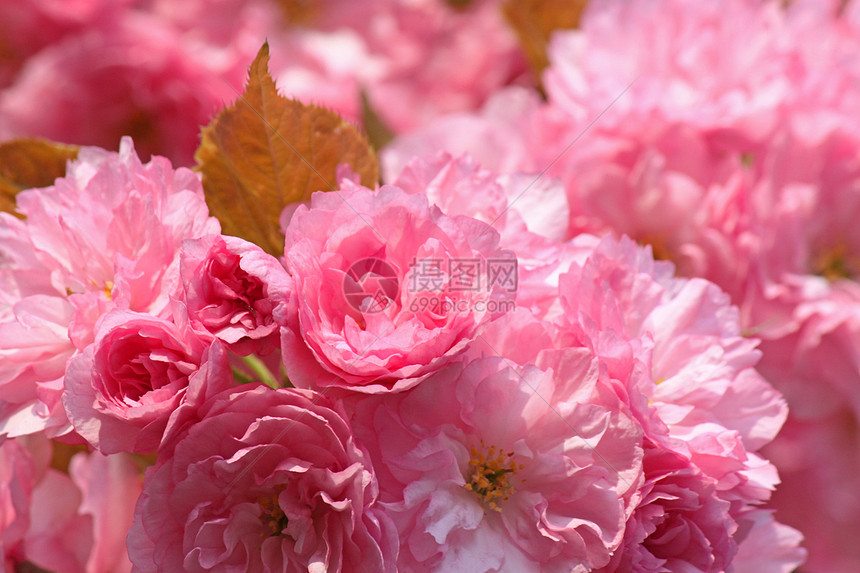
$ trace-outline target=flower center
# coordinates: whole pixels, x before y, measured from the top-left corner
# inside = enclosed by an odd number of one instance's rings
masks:
[[[508,500],[515,488],[513,476],[519,471],[523,469],[523,465],[514,462],[514,452],[506,452],[493,446],[488,447],[482,440],[480,449],[472,446],[469,463],[471,470],[470,481],[464,485],[465,489],[474,492],[490,509],[500,512],[499,502]]]
[[[278,501],[278,493],[274,493],[269,495],[258,498],[257,502],[262,508],[261,522],[265,528],[263,534],[264,537],[279,536],[283,534],[283,530],[287,527],[289,521],[284,512],[281,508]]]
[[[835,246],[825,250],[816,257],[813,262],[813,269],[814,273],[825,278],[830,282],[834,282],[841,279],[850,279],[857,275],[857,271],[860,270],[860,260],[856,257],[852,255],[847,247],[844,243],[840,243]]]
[[[646,234],[640,238],[639,243],[643,245],[650,245],[652,249],[652,254],[655,260],[660,260],[664,261],[675,262],[675,256],[672,250],[667,246],[665,238],[655,234]]]

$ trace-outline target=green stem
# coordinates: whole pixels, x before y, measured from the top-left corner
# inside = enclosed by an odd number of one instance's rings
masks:
[[[242,357],[242,360],[258,379],[261,382],[274,389],[281,387],[272,373],[263,363],[259,358],[253,355]]]
[[[232,372],[235,380],[240,384],[245,384],[250,383],[256,381],[244,372],[240,370],[235,367],[232,367]]]

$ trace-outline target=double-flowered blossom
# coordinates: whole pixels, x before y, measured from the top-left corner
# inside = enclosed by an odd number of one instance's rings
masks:
[[[142,156],[147,159],[154,154],[166,156],[180,165],[190,165],[199,142],[199,127],[206,123],[225,101],[233,97],[243,77],[247,55],[188,40],[180,31],[149,13],[128,9],[107,24],[70,35],[40,51],[26,62],[15,83],[0,93],[0,139],[25,136],[37,136],[65,142],[115,149],[120,136],[132,136]]]
[[[387,185],[375,191],[344,180],[340,191],[314,194],[309,207],[301,205],[292,216],[286,229],[285,262],[294,282],[291,304],[280,313],[284,362],[290,380],[297,386],[322,388],[332,386],[369,393],[405,389],[416,384],[461,354],[486,322],[505,312],[512,303],[511,287],[491,280],[487,269],[496,264],[511,273],[517,264],[513,254],[499,247],[499,234],[485,223],[467,216],[450,217],[429,203],[426,195]]]
[[[542,78],[546,99],[516,87],[497,92],[479,113],[460,113],[398,138],[381,153],[389,180],[408,170],[409,157],[445,151],[471,154],[488,167],[504,174],[542,173],[563,183],[569,208],[567,239],[583,244],[582,233],[626,235],[651,247],[656,258],[672,261],[679,275],[713,280],[739,306],[739,332],[762,339],[760,371],[786,397],[791,410],[784,434],[765,453],[781,468],[786,484],[771,504],[777,519],[806,531],[810,571],[854,571],[860,564],[860,550],[844,536],[858,529],[857,462],[858,419],[857,272],[856,210],[858,193],[857,126],[860,92],[858,5],[856,1],[829,0],[696,2],[688,0],[590,1],[578,29],[555,32],[547,49],[550,64]],[[760,389],[758,377],[738,371],[724,395],[712,378],[705,393],[653,373],[654,397],[733,396],[751,410],[745,413],[705,400],[690,411],[704,420],[711,406],[740,413],[732,423],[721,417],[713,422],[742,437],[747,453],[756,450],[772,438],[780,424],[771,407],[748,400]],[[751,540],[790,539],[795,533],[774,524],[768,509],[733,510],[733,519],[743,514],[737,534]],[[529,287],[518,292],[518,303],[554,320],[563,310],[547,291]],[[683,412],[679,404],[652,404],[673,420]],[[763,463],[756,474],[767,491],[776,484]],[[737,549],[737,560],[749,560],[754,553],[745,541]],[[722,347],[727,361],[754,354]],[[734,440],[724,433],[718,442],[728,453]],[[703,436],[684,435],[682,442],[704,444]],[[774,560],[788,568],[787,553]],[[524,250],[516,250],[523,266]]]
[[[246,355],[255,353],[264,355],[279,347],[279,326],[274,319],[275,307],[287,304],[293,282],[281,262],[254,244],[235,237],[212,235],[197,240],[190,240],[183,243],[180,255],[180,271],[184,287],[184,300],[191,322],[210,333],[229,346],[232,351]]]
[[[67,473],[50,466],[52,447],[42,436],[6,440],[0,447],[0,546],[0,571],[44,570],[77,573],[115,573],[131,571],[131,564],[125,552],[125,535],[132,521],[135,500],[141,491],[141,480],[131,459],[126,455],[104,456],[97,454],[76,453],[71,459]]]
[[[209,396],[234,384],[226,352],[222,344],[205,333],[195,332],[179,312],[174,313],[172,321],[130,311],[114,310],[101,319],[95,342],[69,361],[65,375],[63,401],[69,419],[76,432],[103,453],[131,452],[148,453],[157,450],[169,422],[202,402]]]
[[[329,399],[310,390],[278,389],[255,385],[217,395],[198,411],[199,417],[170,449],[162,453],[157,464],[147,470],[143,494],[139,498],[129,539],[129,553],[136,571],[178,571],[343,572],[394,572],[398,541],[390,520],[376,501],[378,487],[368,455],[356,442],[341,409]]]
[[[0,307],[0,399],[0,434],[21,435],[46,429],[55,435],[71,431],[61,403],[66,361],[92,344],[97,336],[99,318],[114,309],[150,315],[168,321],[172,311],[171,298],[180,296],[179,251],[183,240],[219,232],[219,221],[209,216],[198,175],[184,168],[174,170],[167,159],[157,157],[145,164],[140,161],[130,139],[124,139],[119,153],[84,147],[76,160],[69,163],[67,175],[50,187],[23,191],[17,197],[17,209],[23,220],[6,213],[0,214],[0,275],[3,286]]]
[[[521,367],[499,356],[478,357],[464,368],[457,364],[432,376],[404,396],[386,400],[375,397],[358,406],[358,419],[367,424],[360,436],[375,444],[380,471],[381,497],[398,528],[402,544],[399,563],[402,571],[588,571],[607,563],[623,537],[624,523],[641,476],[641,429],[631,416],[598,400],[600,368],[593,354],[584,348],[568,349],[556,368]]]
[[[784,541],[772,551],[771,571],[786,571],[801,561],[802,552],[785,550],[798,542],[796,533],[775,523],[772,517],[755,509],[768,498],[777,481],[775,468],[754,452],[773,439],[786,417],[786,405],[777,392],[753,369],[759,358],[755,341],[741,336],[737,309],[729,305],[728,296],[705,280],[673,278],[671,264],[654,261],[649,253],[629,240],[608,239],[601,241],[587,259],[559,277],[559,294],[564,312],[558,321],[563,337],[591,345],[601,357],[644,430],[643,484],[640,500],[628,523],[624,549],[614,554],[612,570],[660,571],[693,567],[700,571],[723,571],[744,545],[752,527],[776,531]]]
[[[860,299],[858,255],[860,251],[856,222],[860,203],[860,141],[851,130],[841,127],[822,134],[786,134],[763,159],[762,175],[755,191],[761,222],[761,247],[752,261],[751,287],[741,305],[749,328],[764,340],[761,371],[781,389],[792,409],[784,431],[767,454],[780,466],[784,484],[775,497],[779,517],[797,527],[806,526],[811,566],[818,570],[852,571],[860,564],[860,551],[846,540],[846,532],[860,527],[860,498],[856,494],[858,422],[860,418],[860,393],[858,352]]]
[[[860,90],[860,0],[597,0],[586,3],[576,27],[548,31],[556,13],[525,3],[522,22],[509,22],[509,0],[117,0],[34,1],[30,7],[0,5],[0,142],[24,134],[109,148],[83,147],[52,186],[17,192],[13,212],[0,212],[0,573],[31,570],[76,573],[212,572],[371,573],[793,573],[854,573],[860,566],[857,478],[860,471]],[[286,173],[277,152],[260,165],[251,117],[231,125],[229,110],[213,123],[236,148],[200,143],[200,130],[235,91],[264,38],[252,75],[266,57],[279,95],[326,107],[368,131],[368,144],[337,156],[344,124],[312,123],[312,143]],[[284,250],[254,244],[240,221],[228,237],[208,211],[228,192],[279,206]],[[332,189],[286,193],[308,167]],[[543,47],[548,64],[539,78],[528,73],[525,55]],[[271,116],[266,92],[258,117],[267,127],[308,118]],[[183,167],[197,157],[201,175]]]

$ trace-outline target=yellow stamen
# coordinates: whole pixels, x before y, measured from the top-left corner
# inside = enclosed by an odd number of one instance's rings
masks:
[[[853,256],[847,247],[844,243],[840,243],[835,246],[820,253],[813,262],[813,268],[814,272],[832,282],[842,279],[846,279],[855,277],[860,269],[860,261],[857,256]]]
[[[283,530],[287,527],[289,521],[279,504],[278,500],[279,494],[275,492],[271,495],[259,497],[256,501],[262,507],[263,513],[261,516],[261,521],[265,528],[262,534],[265,537],[278,536],[283,534]]]
[[[667,246],[665,238],[655,234],[646,234],[640,238],[639,243],[643,245],[650,245],[652,250],[652,254],[655,260],[660,260],[674,262],[674,254],[671,249]]]
[[[506,452],[493,446],[488,447],[482,440],[480,449],[473,446],[470,450],[470,458],[469,463],[471,470],[470,480],[464,486],[467,490],[475,493],[491,510],[501,512],[500,502],[507,501],[513,493],[515,488],[513,477],[518,471],[522,470],[524,466],[515,462],[513,452]]]

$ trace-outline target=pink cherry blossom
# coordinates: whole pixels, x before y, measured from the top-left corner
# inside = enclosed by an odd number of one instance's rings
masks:
[[[180,254],[180,270],[185,288],[184,299],[190,319],[195,326],[211,333],[234,351],[245,355],[253,353],[266,354],[279,347],[279,329],[272,315],[276,306],[287,304],[292,281],[282,264],[255,244],[235,237],[211,235],[197,240],[189,240],[183,243]]]
[[[19,436],[48,428],[55,435],[70,431],[60,400],[66,361],[93,341],[97,318],[116,307],[165,317],[170,315],[169,299],[180,295],[179,250],[182,240],[220,231],[218,221],[209,217],[199,177],[186,169],[174,170],[166,159],[157,157],[145,165],[138,158],[130,139],[125,139],[118,154],[94,148],[82,148],[78,159],[69,164],[67,175],[48,188],[23,191],[17,195],[17,209],[27,218],[22,221],[8,214],[0,214],[0,284],[4,285],[0,298],[0,350],[3,358],[0,368],[0,433]]]
[[[234,384],[224,347],[207,333],[195,332],[179,312],[175,313],[175,322],[132,311],[114,310],[100,320],[94,344],[70,360],[65,376],[63,402],[70,421],[79,435],[104,454],[121,452],[150,453],[158,448],[170,420],[187,414],[184,410],[192,410],[208,397]]]
[[[164,155],[180,165],[190,165],[199,142],[199,130],[225,102],[234,99],[242,84],[248,56],[187,39],[175,28],[142,10],[128,10],[116,21],[106,26],[89,28],[48,46],[26,61],[15,82],[0,94],[0,138],[39,136],[58,141],[116,149],[122,136],[132,136],[144,158],[154,154]]]
[[[857,440],[857,421],[860,417],[860,366],[857,362],[858,308],[859,299],[857,254],[860,250],[856,225],[860,171],[857,160],[860,141],[848,128],[828,126],[813,132],[786,130],[763,157],[758,184],[752,191],[761,224],[761,244],[751,263],[751,285],[741,303],[747,328],[764,339],[762,373],[785,394],[792,412],[785,429],[768,451],[780,468],[784,483],[772,502],[779,519],[804,532],[810,552],[810,571],[852,571],[860,561],[855,545],[845,542],[845,532],[857,528],[856,511],[860,504],[857,492],[857,459],[851,453]]]
[[[714,573],[725,571],[737,551],[737,544],[733,538],[738,526],[729,514],[730,504],[716,496],[716,483],[703,475],[681,456],[658,448],[647,448],[643,460],[645,481],[640,491],[642,498],[636,510],[626,524],[624,547],[613,555],[612,563],[599,571],[635,571],[648,572],[689,570]]]
[[[777,520],[803,531],[809,554],[808,566],[810,571],[850,572],[860,565],[860,551],[849,540],[860,525],[860,501],[856,487],[860,470],[857,423],[860,412],[860,386],[857,375],[860,365],[857,361],[860,326],[854,317],[830,321],[819,315],[805,322],[799,332],[764,343],[763,373],[783,390],[791,408],[789,418],[779,436],[764,452],[780,469],[781,482],[770,506],[775,509]]]
[[[516,263],[512,253],[499,249],[499,234],[482,222],[465,216],[447,217],[422,194],[411,194],[391,185],[372,191],[344,180],[340,191],[314,194],[309,209],[302,204],[293,215],[286,230],[285,261],[295,283],[290,307],[283,312],[282,349],[289,379],[298,386],[326,387],[334,386],[368,393],[409,388],[462,353],[483,324],[510,309],[514,284],[506,285],[487,282],[488,261],[504,264],[511,275]],[[471,264],[472,275],[458,273],[456,266],[461,260]]]
[[[133,520],[135,503],[142,490],[142,478],[132,458],[125,454],[106,456],[94,452],[89,454],[78,453],[72,458],[69,470],[70,477],[81,493],[82,500],[77,513],[92,517],[93,542],[86,564],[87,573],[126,573],[131,571],[131,563],[128,558],[126,547],[126,536]]]
[[[428,125],[398,136],[380,151],[380,160],[385,181],[393,181],[414,157],[425,157],[443,151],[455,156],[467,154],[479,162],[482,166],[499,174],[505,174],[520,171],[539,171],[546,166],[536,164],[540,159],[531,144],[539,142],[545,137],[541,126],[536,125],[543,102],[533,90],[515,86],[495,92],[480,109],[448,114],[440,117]]]
[[[611,109],[601,119],[601,129],[633,135],[636,140],[648,136],[641,122],[646,119],[652,126],[679,124],[691,126],[707,138],[711,144],[739,148],[760,144],[774,131],[795,79],[793,51],[786,45],[785,18],[778,3],[738,0],[720,4],[705,4],[684,0],[650,0],[634,3],[613,0],[590,6],[580,30],[555,34],[549,49],[550,66],[544,78],[550,101],[564,109],[576,123],[588,122],[613,101]],[[653,46],[646,54],[639,46]],[[618,97],[628,85],[630,90]]]
[[[467,155],[456,158],[445,152],[440,152],[433,156],[413,158],[400,172],[393,184],[409,192],[425,194],[430,202],[450,216],[465,215],[487,223],[498,230],[505,246],[518,247],[517,253],[520,258],[526,257],[529,243],[539,240],[540,236],[555,240],[563,240],[567,234],[568,220],[568,206],[563,187],[556,181],[549,179],[542,180],[523,174],[500,176],[484,168]]]
[[[587,571],[606,564],[622,539],[627,512],[641,475],[641,433],[636,422],[620,411],[602,407],[588,400],[598,383],[599,370],[593,356],[584,349],[569,349],[564,374],[530,366],[514,367],[500,357],[479,358],[464,368],[456,365],[441,371],[403,396],[371,398],[358,406],[357,419],[367,424],[358,433],[374,442],[379,459],[381,492],[402,539],[400,570],[443,571]]]
[[[776,522],[771,511],[759,509],[752,511],[744,517],[745,525],[749,530],[741,544],[733,562],[736,571],[754,570],[766,573],[790,573],[797,570],[797,565],[804,562],[807,552],[801,547],[802,535],[796,530]]]
[[[775,469],[755,452],[773,439],[786,417],[785,401],[753,368],[759,358],[755,341],[741,336],[738,310],[730,305],[727,295],[703,279],[674,279],[670,263],[655,262],[648,252],[626,239],[605,238],[583,262],[575,262],[558,280],[563,312],[557,320],[563,341],[589,345],[604,360],[616,392],[625,398],[647,435],[645,482],[641,500],[628,521],[626,548],[611,566],[623,571],[637,562],[642,571],[677,570],[683,562],[702,571],[722,571],[745,538],[749,524],[746,515],[767,499],[778,481]],[[788,544],[777,551],[786,559],[779,567],[798,565],[803,556],[795,550],[798,537],[787,533],[779,537]],[[686,546],[672,541],[668,531],[697,531]],[[686,508],[710,507],[698,514]],[[694,501],[695,497],[709,500],[705,505]]]
[[[759,213],[761,244],[751,264],[752,284],[742,303],[747,324],[762,337],[774,339],[796,331],[804,320],[815,314],[828,315],[823,324],[840,320],[849,314],[845,305],[854,305],[860,298],[857,278],[860,274],[856,253],[860,252],[860,241],[854,221],[859,208],[860,168],[856,157],[860,147],[860,137],[838,128],[823,137],[810,138],[798,133],[784,132],[762,159],[763,165],[758,183],[753,190],[753,200]],[[834,304],[845,309],[840,313]]]
[[[128,540],[129,554],[137,571],[222,569],[265,572],[288,571],[339,572],[343,571],[394,572],[398,538],[376,501],[377,487],[369,458],[356,444],[342,412],[328,399],[311,391],[254,386],[216,396],[201,410],[199,422],[193,424],[170,452],[160,456],[158,464],[148,469]]]
[[[22,560],[50,571],[67,571],[71,573],[85,573],[87,560],[93,541],[92,517],[77,512],[82,500],[81,493],[69,476],[52,468],[42,468],[43,473],[34,487],[30,508],[30,525],[24,541]]]
[[[370,104],[392,130],[399,133],[429,124],[436,118],[447,113],[478,108],[495,90],[513,82],[525,72],[526,66],[513,31],[504,20],[498,0],[477,0],[464,7],[454,8],[447,3],[434,0],[375,0],[358,4],[340,0],[330,3],[332,7],[317,26],[330,29],[346,26],[356,29],[377,64],[369,68],[363,82]]]
[[[23,559],[22,542],[30,526],[30,506],[36,471],[31,456],[17,441],[9,439],[0,444],[0,494],[0,554],[2,571],[14,570],[15,563]]]
[[[117,19],[127,8],[128,0],[74,0],[67,2],[57,2],[53,0],[40,0],[26,4],[13,2],[3,3],[0,7],[0,34],[3,38],[3,54],[0,58],[0,87],[4,87],[13,80],[15,75],[28,58],[47,46],[65,37],[90,29],[103,29],[115,23]]]
[[[71,460],[71,476],[50,466],[53,445],[40,434],[3,442],[0,451],[3,461],[0,479],[2,499],[0,534],[4,571],[23,570],[35,566],[45,570],[75,573],[116,573],[130,571],[131,564],[125,555],[125,535],[130,525],[135,501],[141,489],[141,480],[134,465],[129,458],[121,456],[105,457],[98,454],[77,453]]]
[[[30,563],[50,571],[67,571],[71,573],[116,573],[131,571],[131,565],[125,553],[125,536],[131,524],[134,502],[141,489],[141,482],[135,466],[129,458],[121,456],[104,457],[97,453],[91,454],[79,453],[72,458],[71,476],[52,468],[47,468],[35,487],[31,506],[32,522],[24,543],[25,559]]]

